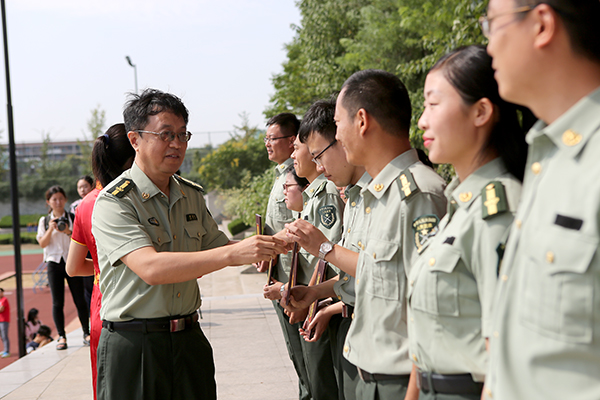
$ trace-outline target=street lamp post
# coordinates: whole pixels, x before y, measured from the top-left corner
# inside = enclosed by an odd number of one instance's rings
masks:
[[[125,56],[126,60],[131,67],[133,67],[134,71],[135,85],[135,93],[138,94],[138,90],[137,73],[137,69],[136,65],[132,63],[131,59],[129,56]]]

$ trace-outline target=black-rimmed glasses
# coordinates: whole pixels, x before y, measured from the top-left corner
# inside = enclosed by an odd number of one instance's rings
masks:
[[[337,143],[337,139],[334,139],[329,145],[318,154],[312,158],[312,161],[319,166],[322,166],[320,159],[325,152],[326,151],[336,143]]]
[[[153,134],[159,137],[162,141],[167,142],[171,142],[177,137],[181,143],[187,142],[191,139],[192,133],[188,131],[184,132],[176,133],[169,131],[157,132],[141,130],[136,130],[136,132],[141,133],[146,133]]]

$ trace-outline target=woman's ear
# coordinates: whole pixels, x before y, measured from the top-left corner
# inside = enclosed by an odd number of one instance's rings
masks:
[[[488,98],[482,98],[476,102],[473,106],[474,118],[474,125],[477,127],[481,127],[493,121],[494,110],[495,106]]]

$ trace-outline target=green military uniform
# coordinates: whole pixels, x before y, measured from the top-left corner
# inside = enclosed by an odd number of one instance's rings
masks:
[[[228,241],[226,235],[219,231],[207,208],[198,186],[175,177],[170,178],[170,197],[165,196],[135,163],[133,167],[110,184],[99,194],[92,217],[92,231],[96,239],[100,273],[100,287],[103,294],[101,319],[113,322],[166,319],[195,314],[201,303],[197,280],[179,283],[149,286],[121,261],[122,257],[140,248],[151,246],[159,252],[201,251],[225,245]],[[198,325],[176,333],[165,332],[146,333],[102,330],[98,351],[98,398],[160,398],[216,398],[212,349]]]
[[[417,255],[413,223],[420,218],[429,216],[437,219],[445,213],[446,200],[443,194],[444,182],[433,170],[420,162],[416,150],[412,149],[393,159],[361,192],[363,198],[362,211],[364,229],[364,240],[360,247],[356,278],[356,297],[354,318],[348,333],[343,355],[361,370],[362,378],[358,383],[357,396],[362,399],[396,399],[404,396],[412,366],[408,356],[408,345],[406,321],[406,278]]]
[[[337,242],[341,239],[342,231],[342,213],[344,209],[344,204],[334,183],[328,180],[321,174],[303,192],[304,205],[300,217],[317,227],[331,242]],[[302,352],[307,370],[312,397],[316,400],[326,400],[338,398],[338,388],[333,360],[333,351],[329,338],[331,328],[336,331],[341,317],[334,317],[330,322],[329,326],[318,341],[312,342],[301,341]],[[298,283],[307,285],[319,259],[301,248],[299,256]],[[336,276],[329,267],[326,279]]]
[[[497,158],[476,170],[461,183],[456,177],[445,190],[448,201],[448,212],[439,225],[439,232],[427,241],[409,276],[408,303],[410,355],[424,378],[434,373],[432,387],[436,384],[435,379],[444,379],[436,375],[454,375],[454,395],[444,398],[463,399],[480,399],[481,387],[486,373],[488,356],[485,345],[485,338],[489,337],[493,294],[495,289],[500,258],[521,193],[521,183],[507,171],[501,159]],[[433,390],[427,385],[421,392],[420,398],[436,398]]]
[[[273,301],[273,305],[279,320],[286,343],[289,355],[298,376],[299,392],[299,400],[310,400],[311,398],[306,367],[304,361],[301,344],[303,340],[300,336],[298,330],[302,325],[301,323],[289,324],[289,318],[284,312],[278,301]],[[283,193],[283,186],[286,181],[286,175],[285,171],[293,164],[293,159],[290,158],[283,163],[275,167],[275,178],[267,206],[267,210],[264,233],[272,235],[284,229],[285,224],[293,221],[292,211],[288,209],[285,203],[285,197]],[[281,282],[288,282],[291,263],[291,252],[287,254],[280,254],[276,263],[273,267],[273,277]]]
[[[359,378],[357,368],[343,357],[343,348],[347,334],[351,324],[351,316],[353,312],[355,303],[355,278],[340,270],[339,279],[334,285],[334,290],[339,300],[343,301],[346,309],[346,315],[342,318],[337,331],[330,330],[330,339],[334,353],[334,364],[336,368],[340,398],[346,400],[356,400],[356,388]],[[359,252],[364,236],[364,231],[360,228],[365,226],[359,221],[363,217],[362,206],[362,198],[360,194],[361,189],[367,186],[371,179],[370,175],[366,171],[356,184],[348,186],[345,191],[347,201],[343,216],[343,227],[342,238],[338,244],[355,252]]]
[[[486,381],[487,399],[600,399],[600,259],[597,254],[600,230],[600,164],[597,159],[600,152],[600,88],[580,101],[550,125],[539,121],[526,136],[530,145],[521,201],[510,235],[500,273],[491,340],[490,368]]]

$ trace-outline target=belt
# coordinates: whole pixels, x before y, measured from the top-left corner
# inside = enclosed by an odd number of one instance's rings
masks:
[[[410,375],[399,375],[377,374],[372,374],[362,369],[357,367],[358,373],[361,378],[364,382],[372,382],[390,380],[395,380],[406,379],[408,382]]]
[[[342,309],[342,317],[345,318],[351,318],[353,313],[354,313],[354,306],[346,305],[348,304],[343,304]]]
[[[459,374],[445,375],[427,372],[418,371],[417,376],[417,386],[424,392],[430,392],[445,394],[481,394],[484,385],[483,382],[475,382],[472,378],[471,374]]]
[[[123,322],[102,321],[102,327],[107,329],[112,332],[117,331],[146,332],[170,332],[172,333],[182,331],[193,327],[198,321],[198,313],[195,312],[190,315],[175,319],[139,319]]]

